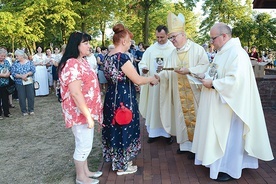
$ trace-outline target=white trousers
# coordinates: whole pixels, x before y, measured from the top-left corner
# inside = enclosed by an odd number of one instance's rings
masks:
[[[94,132],[94,128],[90,129],[86,126],[88,125],[86,124],[82,125],[75,125],[72,127],[72,131],[75,137],[75,149],[74,153],[73,158],[78,161],[85,161],[89,155],[92,149],[93,143]]]

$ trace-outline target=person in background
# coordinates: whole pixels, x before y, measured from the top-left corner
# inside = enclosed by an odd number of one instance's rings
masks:
[[[97,46],[94,53],[95,58],[99,57],[98,56],[101,52],[101,47],[99,46]]]
[[[14,61],[14,58],[12,53],[8,53],[6,59],[7,61],[8,59],[10,65],[11,67]],[[13,98],[13,94],[10,94],[9,97],[9,108],[15,108],[14,104],[13,106],[13,100],[12,102]],[[13,81],[14,80],[11,74],[10,77]]]
[[[157,140],[158,137],[163,137],[167,138],[167,143],[169,144],[173,143],[173,139],[170,134],[165,131],[162,123],[160,117],[160,88],[159,84],[152,87],[148,85],[141,86],[140,96],[139,101],[139,109],[142,116],[146,119],[145,124],[147,128],[148,136],[149,137],[147,141],[148,143],[152,143]],[[152,45],[145,51],[141,60],[139,64],[140,73],[144,76],[151,76],[157,73],[157,62],[160,58],[162,62],[166,61],[174,48],[173,44],[168,40],[168,29],[165,25],[160,25],[156,27],[155,32],[156,38],[156,42]]]
[[[205,74],[199,74],[203,85],[200,100],[192,148],[192,150],[195,154],[195,165],[202,165],[210,168],[210,178],[220,182],[228,181],[234,178],[237,179],[241,178],[242,169],[249,168],[254,169],[258,168],[258,159],[266,161],[273,160],[273,156],[266,127],[261,101],[251,63],[247,54],[242,47],[239,38],[232,38],[232,31],[229,26],[223,23],[217,23],[210,29],[210,37],[215,49],[218,51],[214,60]]]
[[[266,67],[269,68],[273,68],[274,63],[273,65],[273,63],[274,59],[273,61],[273,56],[271,52],[269,52],[266,57],[265,55],[262,59],[262,61],[267,63]]]
[[[101,95],[104,95],[106,91],[107,87],[107,81],[104,75],[104,70],[103,72],[104,64],[104,58],[108,51],[106,47],[102,47],[101,49],[101,53],[98,54],[96,58],[97,59],[98,69],[98,77],[100,85],[101,93]]]
[[[93,53],[92,47],[90,50],[90,54],[89,55],[85,57],[90,66],[91,69],[94,70],[94,71],[97,75],[98,71],[98,68],[97,61]]]
[[[65,51],[66,45],[67,44],[63,44],[61,48],[61,52],[59,48],[55,48],[55,52],[54,57],[52,69],[53,81],[53,86],[55,90],[56,96],[58,93],[57,88],[59,88],[58,83],[58,79],[57,68],[60,61]]]
[[[35,75],[34,76],[34,80],[38,82],[39,84],[39,89],[35,90],[35,95],[38,96],[45,96],[49,94],[49,90],[48,75],[46,65],[47,65],[46,56],[43,52],[42,54],[42,48],[40,47],[37,48],[37,52],[33,57],[33,64],[35,65],[36,69]]]
[[[9,100],[8,96],[9,96],[8,92],[6,88],[9,84],[10,70],[10,65],[8,60],[6,60],[7,54],[7,50],[3,48],[0,48],[0,119],[3,119],[2,114],[3,111],[4,113],[4,117],[9,117],[11,116],[9,110]]]
[[[138,74],[126,52],[129,49],[133,35],[130,31],[121,24],[118,24],[113,27],[114,34],[113,39],[113,43],[115,47],[105,58],[104,65],[105,63],[104,69],[105,75],[108,81],[108,87],[104,102],[104,109],[103,111],[104,117],[102,133],[103,155],[104,161],[108,162],[112,162],[112,170],[117,171],[117,175],[122,175],[134,173],[137,171],[137,166],[131,165],[133,164],[132,159],[136,157],[140,151],[141,147],[139,114],[134,83],[140,85],[150,83],[153,85],[158,83],[158,79],[154,77],[143,77]],[[117,109],[120,105],[122,103],[131,110],[133,115],[130,123],[126,125],[120,125],[116,123],[112,123],[114,116],[114,109]]]
[[[135,43],[135,40],[131,40],[131,45],[128,51],[134,58],[135,52],[136,54],[137,47]]]
[[[16,50],[15,52],[16,60],[14,64],[12,65],[11,69],[11,73],[14,78],[15,83],[18,94],[20,108],[23,116],[32,115],[34,115],[34,89],[33,78],[35,71],[36,73],[35,67],[32,62],[27,59],[27,57],[26,53],[22,50]],[[26,99],[28,103],[28,106],[26,106]]]
[[[48,78],[49,90],[51,90],[53,88],[54,91],[55,87],[54,89],[53,86],[53,78],[52,67],[54,62],[55,56],[56,55],[52,54],[52,52],[50,48],[47,48],[46,51],[46,65]]]
[[[168,70],[163,70],[159,73],[160,79],[160,103],[161,121],[167,133],[176,136],[177,143],[179,144],[178,154],[183,154],[188,153],[188,159],[194,159],[194,154],[190,152],[192,147],[194,129],[196,121],[196,115],[199,101],[201,84],[196,81],[192,76],[197,73],[201,73],[207,70],[209,63],[207,55],[203,47],[192,41],[187,35],[185,31],[185,19],[184,15],[180,14],[177,16],[170,12],[167,18],[169,33],[169,39],[175,47],[168,59],[164,64],[164,68],[168,68]]]
[[[138,48],[135,53],[134,58],[134,64],[136,68],[139,75],[140,75],[139,67],[138,65],[141,60],[143,55],[145,51],[144,45],[143,42],[139,42],[138,47]]]
[[[114,49],[115,48],[113,44],[112,44],[108,46],[108,52],[111,52],[113,48]]]
[[[96,73],[90,69],[88,62],[83,58],[90,54],[91,47],[89,43],[91,36],[85,33],[79,32],[71,33],[65,50],[57,69],[59,77],[62,101],[62,109],[65,122],[66,128],[71,128],[75,139],[75,150],[73,155],[76,172],[76,184],[95,184],[99,183],[99,180],[89,178],[97,178],[101,176],[103,172],[91,172],[88,167],[87,157],[88,157],[92,149],[94,133],[94,127],[95,121],[98,121],[101,127],[102,119],[102,106],[99,86]]]
[[[249,50],[248,46],[245,46],[243,47],[247,54],[248,52],[249,54]]]
[[[32,62],[33,62],[33,55],[29,54],[28,56],[28,60]]]
[[[255,60],[258,61],[259,57],[259,56],[256,50],[256,46],[252,46],[251,48],[251,52],[249,53],[248,54],[251,60]]]
[[[57,47],[55,47],[54,50],[53,58],[55,59],[53,59],[52,70],[53,85],[53,89],[55,90],[56,93],[57,82],[58,78],[57,71],[58,63],[59,63],[62,56],[60,53],[60,49]]]

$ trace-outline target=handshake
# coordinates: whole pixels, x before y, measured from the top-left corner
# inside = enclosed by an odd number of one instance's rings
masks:
[[[156,74],[150,78],[152,78],[152,79],[150,83],[151,86],[157,85],[160,81],[160,77]]]

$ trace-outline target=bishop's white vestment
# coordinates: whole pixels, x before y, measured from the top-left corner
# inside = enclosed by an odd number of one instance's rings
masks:
[[[192,142],[195,124],[196,122],[196,112],[198,105],[199,101],[201,84],[196,84],[192,81],[188,79],[186,75],[181,75],[177,73],[172,70],[164,70],[159,73],[160,79],[160,108],[161,120],[165,129],[167,133],[176,136],[177,143],[180,143],[180,151],[190,151],[191,149]],[[168,60],[164,65],[164,68],[188,68],[191,73],[203,73],[207,70],[209,63],[207,55],[203,47],[195,43],[188,39],[187,42],[180,50],[175,49],[172,53]]]

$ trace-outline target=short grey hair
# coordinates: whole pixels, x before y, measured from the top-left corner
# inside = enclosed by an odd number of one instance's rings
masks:
[[[7,55],[7,50],[4,48],[0,48],[0,54],[4,54]]]
[[[218,31],[219,29],[220,34],[227,34],[231,36],[232,36],[232,30],[229,26],[224,23],[221,22],[216,24]]]
[[[23,56],[26,60],[27,56],[26,54],[23,50],[19,50],[19,49],[15,51],[15,56]]]

